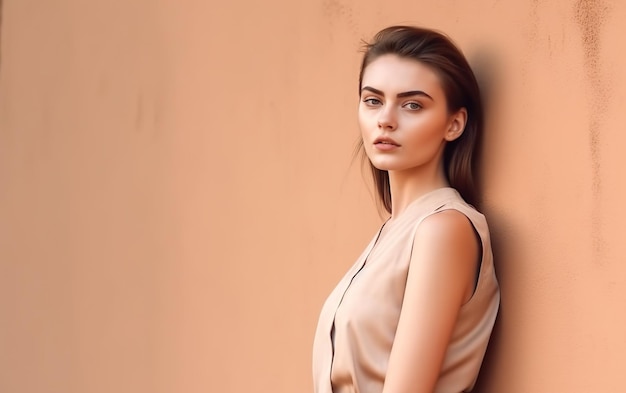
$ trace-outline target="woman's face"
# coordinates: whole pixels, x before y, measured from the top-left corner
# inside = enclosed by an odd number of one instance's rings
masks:
[[[446,98],[438,76],[425,65],[417,61],[392,55],[383,55],[369,64],[364,71],[358,114],[359,123],[365,150],[373,166],[381,170],[396,171],[418,170],[426,168],[439,169],[446,141],[454,140],[462,133],[465,123],[465,109],[455,114],[448,113]]]

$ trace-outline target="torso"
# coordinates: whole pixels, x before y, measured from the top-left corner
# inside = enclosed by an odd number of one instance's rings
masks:
[[[499,305],[499,290],[494,271],[489,233],[485,218],[472,207],[466,204],[453,188],[442,188],[431,192],[414,201],[393,221],[384,225],[330,295],[322,309],[314,341],[313,357],[314,388],[316,393],[342,393],[346,392],[375,393],[382,392],[387,366],[401,310],[415,230],[424,218],[443,210],[454,209],[466,215],[472,223],[482,242],[482,256],[476,288],[471,298],[460,310],[458,321],[449,344],[435,392],[463,392],[472,388],[478,373]]]

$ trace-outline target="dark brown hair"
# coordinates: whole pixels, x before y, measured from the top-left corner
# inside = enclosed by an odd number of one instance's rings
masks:
[[[439,77],[442,88],[445,94],[449,113],[453,113],[464,107],[467,111],[468,116],[464,132],[456,140],[446,143],[443,156],[445,173],[451,186],[456,189],[468,203],[476,205],[478,201],[473,172],[477,142],[483,128],[483,117],[479,86],[470,66],[462,53],[448,37],[439,32],[419,27],[405,26],[393,26],[384,29],[377,33],[372,41],[364,45],[364,53],[359,76],[359,95],[361,90],[364,71],[369,64],[382,55],[393,54],[402,58],[413,59],[431,68]],[[368,160],[381,205],[391,214],[392,208],[388,171],[376,169]],[[359,149],[364,152],[362,139],[359,144]]]

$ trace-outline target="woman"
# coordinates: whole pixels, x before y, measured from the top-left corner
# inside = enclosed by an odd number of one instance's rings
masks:
[[[474,386],[499,306],[499,290],[494,271],[488,227],[484,217],[469,204],[476,201],[472,169],[474,149],[482,126],[482,110],[477,82],[464,56],[446,36],[431,30],[404,26],[384,28],[366,47],[360,74],[358,115],[363,149],[369,161],[380,201],[390,215],[365,251],[327,299],[320,316],[313,348],[314,387],[316,393],[400,393],[437,392],[454,393],[470,391]]]

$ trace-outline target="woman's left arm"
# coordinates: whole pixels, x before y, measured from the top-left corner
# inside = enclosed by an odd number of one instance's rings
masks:
[[[479,241],[468,218],[457,210],[445,210],[425,218],[416,230],[402,309],[388,365],[383,393],[431,393],[435,387],[460,308],[472,296],[479,259]]]

